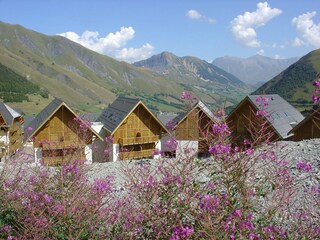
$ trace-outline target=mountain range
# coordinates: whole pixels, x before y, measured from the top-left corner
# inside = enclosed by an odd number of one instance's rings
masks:
[[[248,91],[251,89],[243,82],[233,75],[209,63],[208,62],[192,56],[179,57],[169,52],[162,52],[162,53],[155,55],[150,58],[135,63],[132,65],[145,69],[150,69],[167,79],[178,82],[183,85],[186,89],[192,86],[202,92],[210,92],[214,100],[219,104],[224,103],[220,99],[233,103],[236,99],[240,99],[243,93]],[[232,96],[228,96],[229,92],[233,94]]]
[[[151,58],[134,63],[133,65],[140,67],[148,68],[168,78],[175,79],[178,81],[183,81],[187,83],[192,83],[196,80],[201,80],[205,82],[210,82],[214,81],[218,84],[235,86],[241,88],[245,88],[246,86],[243,82],[233,75],[225,71],[218,67],[198,58],[189,56],[182,57],[178,57],[172,53],[168,52],[163,52],[160,54],[155,55],[151,57]]]
[[[218,58],[212,61],[212,64],[238,77],[242,81],[253,86],[257,85],[261,85],[274,77],[294,63],[300,58],[294,57],[296,58],[283,59],[275,59],[271,58],[258,54],[248,58],[243,58],[227,56]]]
[[[218,58],[211,63],[192,56],[179,57],[169,52],[163,52],[153,56],[148,59],[131,64],[121,62],[107,56],[99,54],[61,36],[48,36],[25,28],[21,26],[0,22],[0,98],[5,101],[13,102],[12,106],[21,108],[27,114],[34,114],[38,112],[54,97],[59,97],[80,112],[97,112],[113,101],[117,95],[128,95],[141,98],[152,110],[178,111],[184,106],[180,99],[182,91],[191,91],[198,96],[211,107],[224,105],[229,106],[235,105],[246,95],[255,89],[251,86],[261,80],[266,82],[271,73],[277,75],[253,93],[278,93],[286,99],[296,105],[310,104],[310,95],[313,89],[311,84],[320,68],[320,50],[313,51],[296,62],[297,58],[287,59],[273,59],[258,55],[245,59],[230,57]],[[248,75],[251,79],[242,77]],[[214,64],[220,65],[224,70]]]
[[[231,105],[237,103],[242,97],[250,92],[251,88],[232,75],[217,67],[194,57],[180,58],[168,53],[163,53],[163,60],[171,63],[167,70],[168,74],[144,67],[140,67],[116,60],[104,55],[99,54],[61,36],[48,36],[25,28],[21,26],[0,22],[0,64],[13,71],[40,88],[41,92],[48,92],[48,98],[59,97],[75,108],[84,111],[98,111],[114,100],[117,95],[129,95],[139,97],[154,109],[173,111],[180,109],[183,105],[180,100],[180,96],[183,91],[192,91],[211,106],[219,105],[226,101]],[[40,94],[30,111],[41,111],[40,106],[36,103],[46,101]],[[34,101],[32,96],[38,93],[28,94],[29,102]],[[24,105],[17,104],[21,109]]]

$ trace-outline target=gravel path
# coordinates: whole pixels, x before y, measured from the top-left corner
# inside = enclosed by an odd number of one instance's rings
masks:
[[[296,166],[298,161],[309,162],[312,166],[312,171],[313,179],[307,179],[306,185],[319,185],[320,179],[320,139],[313,139],[311,140],[306,140],[298,142],[285,141],[279,142],[275,144],[273,149],[278,157],[283,157],[291,166],[294,175],[298,175]],[[125,183],[122,177],[122,169],[128,167],[136,168],[140,167],[144,164],[151,164],[156,166],[157,162],[158,161],[150,159],[152,160],[131,160],[115,162],[101,163],[93,163],[90,167],[89,174],[88,174],[90,178],[102,178],[111,175],[115,176],[117,186],[121,186]],[[300,178],[304,178],[304,174],[300,174]]]

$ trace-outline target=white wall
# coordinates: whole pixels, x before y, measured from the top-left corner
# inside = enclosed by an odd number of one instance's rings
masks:
[[[160,139],[157,143],[156,141],[155,148],[156,149],[161,151],[162,150],[161,145],[162,147],[162,143]],[[154,155],[153,158],[154,159],[160,159],[161,158],[161,154],[156,154],[158,155]]]
[[[176,158],[184,159],[187,158],[196,156],[198,152],[198,141],[181,140],[177,140]]]
[[[92,144],[87,145],[85,146],[85,150],[86,162],[84,163],[88,164],[92,164],[93,160],[92,148]]]
[[[113,162],[121,160],[119,159],[119,155],[120,149],[119,144],[113,144],[112,147],[112,160]]]
[[[101,141],[100,139],[95,136],[94,137],[92,147],[92,161],[95,162],[104,162],[109,161],[110,157],[108,160],[104,151],[106,150],[107,146],[105,142],[106,141]],[[105,138],[107,133],[105,129],[103,128],[103,124],[100,122],[94,122],[90,124],[92,125],[91,126],[102,138],[103,139]]]
[[[8,146],[9,141],[8,134],[10,133],[6,132],[7,133],[3,136],[0,136],[0,141],[4,143],[5,147],[4,145],[0,151],[2,152],[6,152],[4,151],[9,150],[7,144]],[[5,154],[3,158],[7,157],[6,156]],[[7,152],[6,154],[8,154]]]
[[[42,148],[34,148],[34,152],[35,162],[36,164],[40,164],[40,163],[42,159]]]
[[[3,143],[7,145],[9,143],[8,132],[6,132],[5,136],[0,136],[0,141],[5,142]]]

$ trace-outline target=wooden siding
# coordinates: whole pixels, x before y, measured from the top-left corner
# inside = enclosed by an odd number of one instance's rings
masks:
[[[175,131],[175,135],[177,140],[189,140],[198,141],[199,139],[199,113],[200,109],[198,108],[196,108],[192,110],[185,119],[176,126]]]
[[[254,106],[247,100],[243,104],[238,107],[231,115],[227,117],[227,124],[232,134],[232,141],[234,144],[241,145],[244,139],[254,140],[252,134],[254,134],[253,123],[256,127],[264,121],[261,117],[259,119],[256,115],[256,111]],[[268,131],[273,135],[272,141],[276,140],[280,137],[273,129],[270,124],[267,124]],[[255,130],[260,130],[259,128]]]
[[[249,120],[253,118],[252,115],[254,113],[254,109],[252,105],[247,101],[241,106],[233,113],[232,118],[228,117],[227,119],[227,123],[229,128],[232,133],[233,140],[240,141],[244,139],[249,139],[249,134],[248,130],[249,124]]]
[[[84,151],[85,145],[92,143],[92,139],[93,135],[91,131],[85,128],[81,129],[80,125],[74,118],[74,114],[68,110],[64,105],[57,110],[53,116],[48,119],[44,125],[38,130],[34,136],[34,140],[33,145],[34,148],[43,148],[43,159],[44,163],[49,164],[58,164],[72,160],[85,160],[85,156]],[[70,159],[73,157],[75,159]]]
[[[16,118],[13,123],[11,127],[9,129],[9,152],[10,154],[21,148],[23,145],[23,133],[21,123],[24,121],[20,118]]]
[[[317,111],[315,114],[308,119],[299,127],[293,132],[294,134],[294,140],[296,141],[300,141],[305,139],[320,138],[320,111]]]
[[[2,115],[1,114],[0,112],[0,126],[1,126],[5,124],[6,124],[4,119]]]
[[[138,137],[124,138],[120,138],[119,140],[119,144],[123,146],[130,145],[143,144],[153,142],[155,142],[159,140],[159,135],[153,135],[155,136]]]
[[[215,137],[212,133],[212,125],[216,122],[214,122],[202,111],[201,110],[198,114],[199,118],[199,137],[198,152],[201,153],[208,153],[209,147],[212,143],[213,138],[215,138]]]
[[[14,119],[12,125],[8,127],[3,125],[7,125],[9,123],[5,123],[4,119],[3,118],[0,113],[0,125],[1,127],[0,132],[0,136],[8,136],[8,142],[6,145],[3,141],[1,145],[1,150],[0,157],[2,157],[8,154],[12,154],[23,146],[23,136],[22,125],[21,125],[24,121],[23,117],[18,117]]]
[[[148,143],[150,144],[146,144],[131,146],[126,146],[126,147],[122,149],[122,151],[119,156],[121,160],[128,159],[132,159],[137,158],[137,159],[141,158],[145,158],[152,157],[153,153],[153,151],[155,148],[155,144],[153,143]]]
[[[6,154],[6,144],[2,141],[0,141],[0,158],[4,157]]]
[[[140,158],[152,156],[152,152],[155,148],[155,142],[159,141],[161,137],[162,133],[162,127],[152,115],[140,104],[136,108],[132,113],[128,115],[124,122],[122,124],[116,131],[114,134],[114,144],[119,144],[121,153],[120,154],[120,159]]]
[[[176,126],[175,132],[176,138],[177,140],[181,140],[198,141],[199,143],[199,150],[198,148],[199,153],[206,152],[207,152],[210,142],[212,135],[210,133],[211,127],[214,122],[199,108],[194,108],[181,123]]]
[[[85,155],[84,150],[82,147],[81,149],[77,148],[69,148],[67,149],[47,149],[42,151],[42,157],[45,164],[52,165],[60,165],[60,164],[76,160],[85,160]]]

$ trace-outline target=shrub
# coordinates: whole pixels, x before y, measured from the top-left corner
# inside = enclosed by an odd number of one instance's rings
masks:
[[[19,155],[6,164],[6,169],[2,170],[2,175],[0,213],[0,223],[2,237],[14,236],[20,239],[99,239],[108,238],[110,226],[109,222],[114,216],[116,209],[112,209],[113,195],[113,178],[108,176],[103,179],[98,179],[91,181],[85,176],[86,170],[86,165],[78,161],[74,161],[59,167],[52,167],[36,166],[30,162],[26,163],[28,159],[24,155]]]
[[[296,165],[285,160],[285,152],[278,156],[274,150],[282,148],[276,143],[269,143],[270,137],[267,133],[267,125],[260,119],[259,125],[252,123],[251,130],[254,140],[247,140],[240,146],[231,145],[230,132],[223,120],[223,115],[221,121],[213,125],[206,134],[210,157],[198,160],[194,151],[186,151],[183,158],[162,159],[138,165],[125,161],[122,166],[122,176],[125,180],[124,191],[119,192],[114,182],[114,176],[107,176],[102,179],[88,179],[88,166],[79,161],[74,160],[60,166],[54,167],[39,166],[31,163],[31,156],[21,152],[10,158],[4,165],[0,178],[0,237],[10,239],[169,239],[173,240],[180,239],[316,239],[320,233],[319,221],[320,217],[319,185],[305,186],[305,179],[315,178],[314,166],[305,160],[298,160]],[[268,104],[266,98],[259,98],[262,105]],[[168,141],[175,145],[171,148],[176,148],[176,141]],[[256,116],[265,114],[261,109]],[[267,141],[263,142],[263,135]],[[183,95],[188,98],[188,94]]]

